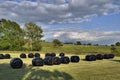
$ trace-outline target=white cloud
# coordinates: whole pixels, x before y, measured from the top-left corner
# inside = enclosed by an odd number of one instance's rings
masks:
[[[47,31],[45,31],[45,33],[48,32],[49,36],[50,37],[46,39],[48,40],[52,40],[57,38],[58,39],[65,42],[68,41],[72,41],[72,42],[76,41],[80,41],[79,40],[83,42],[99,43],[107,44],[111,44],[116,42],[119,41],[120,41],[120,31],[100,31],[96,30],[98,31],[94,30],[82,30],[78,28],[70,28],[68,29],[64,28],[62,29],[61,27],[60,29],[56,29]]]
[[[47,24],[54,24],[71,23],[80,23],[86,21],[90,21],[91,16],[92,17],[96,17],[92,15],[96,15],[99,16],[104,15],[102,16],[107,15],[120,12],[120,0],[33,0],[1,0],[0,5],[0,18],[5,18],[14,20],[20,22],[24,22],[28,21],[39,22]]]

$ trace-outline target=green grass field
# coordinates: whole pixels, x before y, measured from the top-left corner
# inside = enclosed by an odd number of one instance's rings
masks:
[[[106,60],[107,59],[94,61],[90,62],[86,61],[83,60],[85,56],[86,55],[79,55],[81,59],[79,63],[62,64],[60,65],[46,66],[46,65],[42,67],[33,67],[31,62],[32,60],[33,59],[25,58],[27,59],[22,59],[24,64],[23,68],[19,69],[12,69],[9,64],[10,60],[11,59],[1,59],[0,62],[0,80],[120,80],[120,57],[115,57],[114,59],[110,59]],[[19,57],[19,53],[11,53],[11,56],[14,57]],[[42,58],[44,58],[44,54],[43,53],[41,54]],[[70,54],[66,56],[70,56],[74,54]]]

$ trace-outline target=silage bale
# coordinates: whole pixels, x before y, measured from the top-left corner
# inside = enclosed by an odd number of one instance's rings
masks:
[[[34,59],[33,57],[32,64],[34,66],[43,66],[44,64],[44,60],[43,59],[39,57],[35,57]]]
[[[23,61],[19,58],[13,58],[10,62],[10,66],[15,69],[17,69],[22,68],[23,64]]]

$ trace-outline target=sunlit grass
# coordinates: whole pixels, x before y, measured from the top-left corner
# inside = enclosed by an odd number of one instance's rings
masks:
[[[73,63],[57,65],[50,66],[46,66],[46,65],[42,67],[33,67],[31,61],[33,60],[29,58],[23,59],[22,59],[25,65],[20,69],[12,69],[9,64],[10,60],[11,59],[1,59],[0,62],[0,79],[3,80],[35,80],[119,80],[120,78],[120,57],[115,57],[114,59],[110,59],[106,60],[107,59],[102,60],[92,61],[93,62],[84,61],[85,55],[79,55],[81,59],[79,63]],[[12,58],[16,57],[20,57],[19,56],[20,53],[11,53]],[[44,54],[42,52],[41,57],[44,58]],[[69,57],[73,54],[70,54],[66,56],[70,56]],[[58,54],[57,55],[58,57]]]

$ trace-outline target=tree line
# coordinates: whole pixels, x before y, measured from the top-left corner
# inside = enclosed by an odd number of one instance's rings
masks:
[[[22,29],[19,24],[13,21],[4,19],[1,19],[0,22],[0,50],[25,50],[38,51],[42,49],[42,47],[40,43],[42,36],[43,38],[42,32],[43,34],[43,30],[40,28],[42,27],[32,22],[25,23],[24,27]]]

